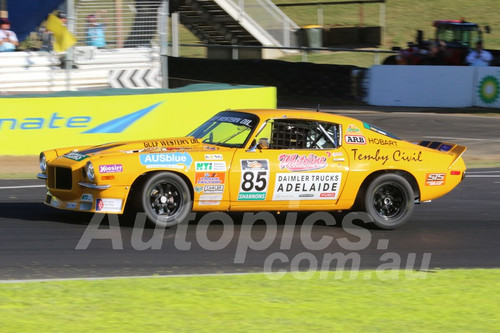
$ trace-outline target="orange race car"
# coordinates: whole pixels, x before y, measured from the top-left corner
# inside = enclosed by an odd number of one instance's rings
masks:
[[[44,203],[60,209],[100,213],[120,214],[129,211],[145,212],[149,221],[161,226],[172,226],[184,220],[190,211],[336,211],[354,209],[368,212],[376,226],[386,229],[396,228],[408,221],[416,203],[438,198],[455,188],[464,178],[466,169],[462,156],[466,148],[457,144],[425,141],[410,143],[367,123],[352,118],[326,113],[289,110],[226,110],[215,115],[185,137],[113,143],[97,146],[69,147],[45,151],[40,154],[41,173],[37,177],[45,180],[48,191]]]

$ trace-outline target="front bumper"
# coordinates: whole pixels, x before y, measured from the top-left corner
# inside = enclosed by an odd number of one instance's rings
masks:
[[[124,210],[130,186],[114,186],[104,190],[94,188],[82,187],[83,191],[76,197],[74,195],[68,196],[58,196],[52,193],[48,189],[44,202],[47,205],[59,209],[84,212],[99,213],[122,214]]]

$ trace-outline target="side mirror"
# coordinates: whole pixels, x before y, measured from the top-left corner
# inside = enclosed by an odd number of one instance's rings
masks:
[[[245,151],[248,152],[255,152],[257,147],[258,147],[257,143],[255,139],[253,139],[251,144],[248,150]]]

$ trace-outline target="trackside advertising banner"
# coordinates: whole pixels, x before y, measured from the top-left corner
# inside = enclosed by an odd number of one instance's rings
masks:
[[[276,108],[276,89],[272,87],[251,87],[237,88],[203,91],[189,91],[161,93],[157,94],[103,96],[15,98],[0,98],[0,155],[38,155],[40,151],[59,147],[100,144],[118,141],[173,137],[186,135],[217,112],[230,108]]]
[[[415,66],[381,65],[370,67],[368,95],[367,102],[372,105],[389,106],[434,107],[469,107],[473,106],[493,108],[500,108],[500,67],[442,66]]]
[[[474,105],[481,107],[500,108],[500,67],[477,67],[476,70],[477,70],[474,88]]]

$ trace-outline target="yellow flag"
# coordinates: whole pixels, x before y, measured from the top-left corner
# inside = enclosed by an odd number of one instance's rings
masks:
[[[62,52],[68,49],[76,43],[76,39],[73,34],[69,32],[67,28],[58,17],[50,13],[46,23],[46,28],[53,33],[54,39],[54,43],[53,47],[56,52]]]

